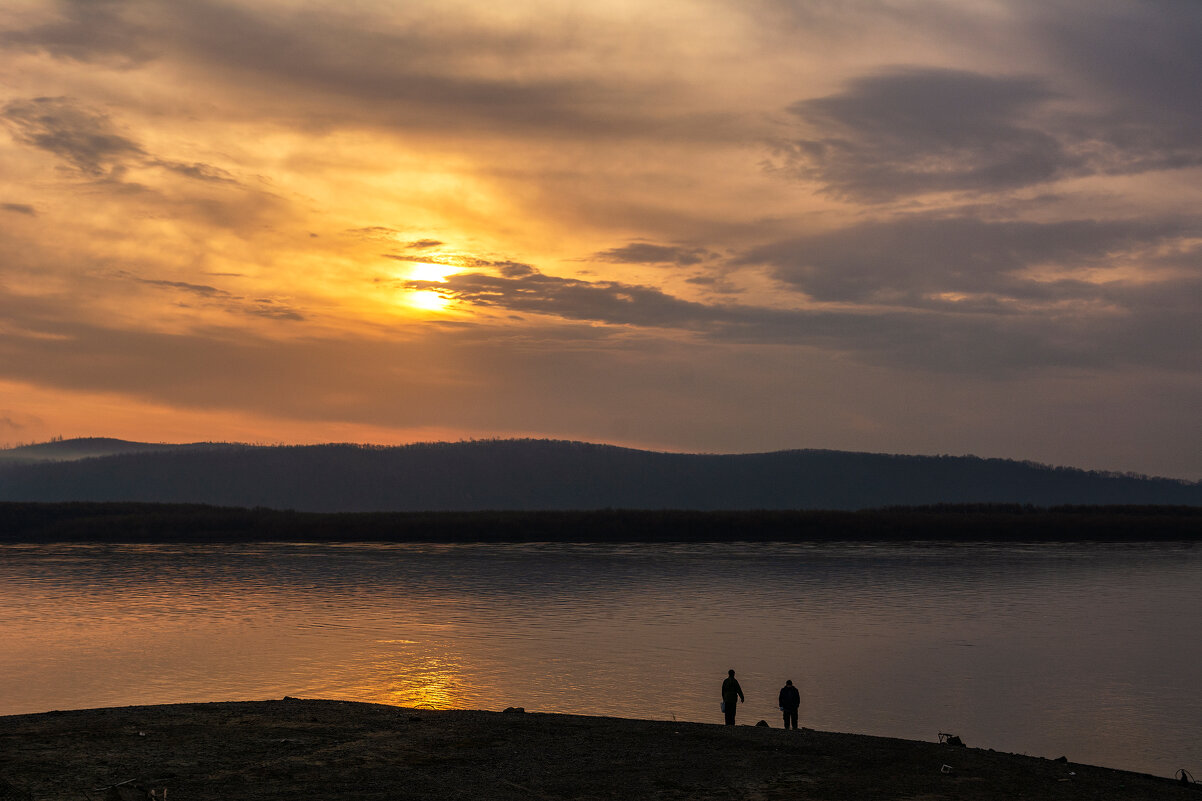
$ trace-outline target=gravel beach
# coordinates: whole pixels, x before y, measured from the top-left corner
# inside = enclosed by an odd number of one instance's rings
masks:
[[[308,801],[395,799],[759,799],[914,799],[923,801],[1009,799],[1202,799],[1198,786],[1183,786],[1170,779],[1071,763],[942,744],[807,730],[687,723],[517,712],[412,709],[344,701],[283,699],[279,700],[110,708],[0,717],[0,799],[55,799],[148,798],[139,786],[171,801],[301,799]]]

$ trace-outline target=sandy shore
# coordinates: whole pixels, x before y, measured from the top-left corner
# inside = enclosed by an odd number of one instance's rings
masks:
[[[911,799],[924,801],[998,799],[1202,799],[1202,793],[1165,778],[971,748],[837,733],[546,714],[475,711],[433,711],[337,701],[289,700],[130,707],[0,717],[0,799],[98,799],[106,796],[99,788],[134,779],[148,788],[166,788],[169,801],[299,799],[306,801],[388,799],[755,799],[763,801],[778,799]]]

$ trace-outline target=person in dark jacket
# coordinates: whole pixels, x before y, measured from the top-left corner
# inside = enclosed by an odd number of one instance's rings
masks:
[[[721,692],[725,715],[725,725],[735,725],[736,704],[740,701],[744,701],[744,696],[739,683],[735,678],[735,672],[732,668],[728,672],[728,676],[723,682]]]
[[[795,730],[798,728],[798,712],[800,704],[800,695],[798,689],[794,687],[791,680],[787,680],[785,686],[781,688],[779,695],[779,706],[782,710],[785,730],[791,728]]]

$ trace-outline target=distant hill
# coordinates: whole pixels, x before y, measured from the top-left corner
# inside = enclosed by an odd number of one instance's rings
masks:
[[[175,444],[133,442],[111,438],[84,438],[66,439],[58,438],[47,442],[24,445],[0,450],[0,464],[11,463],[27,463],[49,461],[71,461],[80,459],[122,454],[205,449],[227,447],[221,444],[209,443]]]
[[[586,443],[542,440],[495,440],[385,447],[347,445],[259,446],[204,443],[173,446],[106,440],[68,440],[0,452],[0,501],[126,501],[288,509],[317,512],[626,509],[744,510],[751,509],[857,509],[938,504],[1125,505],[1202,506],[1202,483],[1094,472],[1000,459],[887,455],[819,450],[798,450],[736,456],[660,453]],[[14,458],[13,451],[32,452],[40,458]]]

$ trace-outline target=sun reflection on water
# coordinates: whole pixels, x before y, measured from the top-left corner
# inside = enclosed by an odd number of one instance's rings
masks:
[[[458,659],[445,655],[398,655],[394,658],[382,660],[370,666],[371,684],[363,689],[364,700],[410,708],[441,709],[460,708],[464,706],[465,685],[463,665]]]

